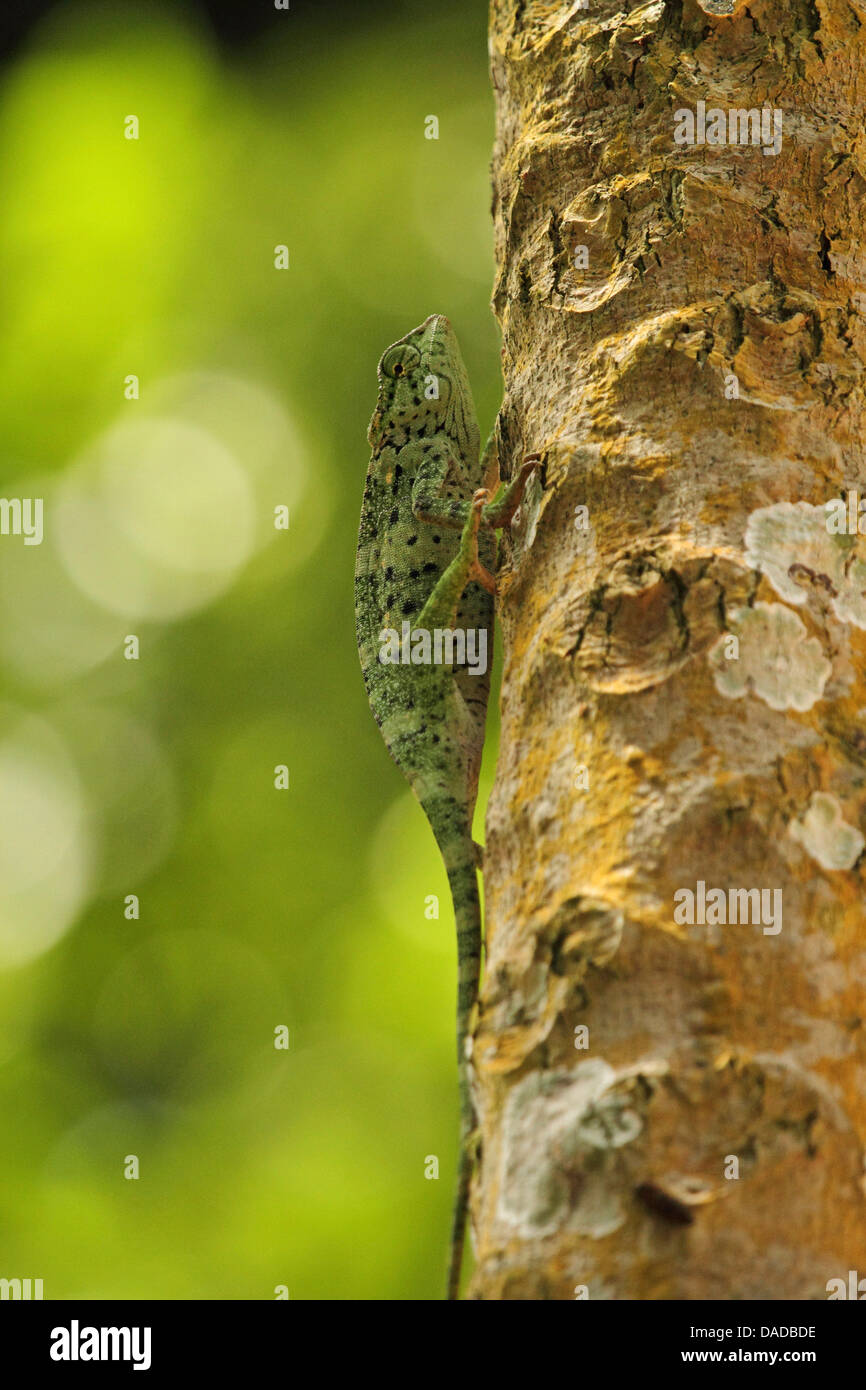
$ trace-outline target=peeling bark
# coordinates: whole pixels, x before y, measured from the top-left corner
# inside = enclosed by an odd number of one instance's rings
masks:
[[[730,1299],[824,1299],[828,1280],[866,1269],[866,938],[863,927],[866,807],[866,536],[829,533],[825,503],[866,491],[864,442],[866,133],[866,0],[493,1],[490,57],[499,113],[493,175],[498,275],[493,302],[503,330],[506,395],[500,422],[506,458],[543,449],[546,478],[525,503],[502,588],[505,647],[500,758],[488,819],[485,867],[488,960],[473,1055],[484,1146],[474,1200],[478,1263],[470,1294],[478,1298]],[[765,108],[783,119],[779,153],[729,138],[755,129],[735,114]],[[676,143],[693,111],[697,136],[701,103],[725,117],[726,143]]]

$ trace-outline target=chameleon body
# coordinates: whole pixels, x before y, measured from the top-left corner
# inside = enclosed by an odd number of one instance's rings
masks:
[[[458,1296],[475,1124],[466,1047],[470,1017],[477,998],[481,953],[481,916],[477,877],[477,851],[471,831],[484,738],[490,671],[426,661],[383,660],[384,634],[446,630],[484,632],[487,653],[493,647],[495,529],[510,523],[538,457],[530,455],[499,500],[491,502],[491,490],[498,484],[498,463],[492,441],[482,454],[470,386],[454,332],[445,316],[434,315],[385,351],[378,366],[378,398],[367,436],[372,449],[362,507],[355,575],[356,628],[360,659],[370,705],[387,746],[427,815],[447,871],[457,927],[458,967],[457,1040],[460,1095],[460,1158],[451,1239],[448,1296]]]

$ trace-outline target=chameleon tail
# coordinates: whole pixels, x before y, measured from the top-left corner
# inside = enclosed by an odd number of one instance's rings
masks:
[[[463,1125],[461,1121],[461,1146],[458,1164],[457,1187],[455,1192],[450,1243],[447,1296],[449,1301],[458,1300],[468,1211],[469,1195],[473,1164],[472,1156],[463,1132]],[[461,1112],[463,1108],[463,1083],[461,1078]]]
[[[458,952],[457,1039],[460,1110],[460,1146],[457,1181],[453,1212],[448,1275],[448,1298],[454,1301],[458,1296],[468,1209],[469,1188],[473,1165],[471,1142],[476,1120],[469,1082],[469,1064],[465,1050],[471,1015],[478,997],[481,948],[481,913],[476,870],[475,849],[468,828],[448,837],[446,843],[437,835],[446,863],[456,919]]]

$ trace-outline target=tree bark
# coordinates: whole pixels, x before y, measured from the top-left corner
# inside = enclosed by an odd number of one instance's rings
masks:
[[[488,812],[485,869],[488,956],[473,1057],[484,1149],[474,1196],[477,1266],[469,1296],[485,1299],[826,1299],[828,1280],[866,1271],[866,936],[863,925],[866,727],[866,536],[829,534],[826,501],[866,489],[863,442],[866,276],[862,231],[866,194],[866,3],[862,0],[582,0],[493,0],[490,55],[498,109],[493,171],[498,273],[494,301],[504,340],[503,457],[545,451],[544,489],[535,483],[514,532],[501,588],[505,652],[499,768]],[[752,121],[736,111],[769,113],[758,145]],[[781,147],[773,154],[774,112],[782,112]]]

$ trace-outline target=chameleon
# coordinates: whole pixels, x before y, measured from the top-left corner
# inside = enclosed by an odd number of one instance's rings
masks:
[[[446,316],[434,314],[384,351],[377,368],[378,398],[368,431],[371,454],[363,495],[355,570],[355,614],[359,655],[369,704],[387,747],[427,816],[447,873],[458,935],[457,1048],[460,1108],[460,1146],[449,1255],[447,1297],[458,1298],[470,1185],[477,1145],[477,1124],[470,1084],[468,1045],[470,1022],[478,998],[482,929],[477,873],[482,851],[473,841],[472,829],[489,694],[489,669],[458,662],[430,661],[423,649],[424,634],[444,630],[475,634],[492,651],[495,594],[496,530],[509,525],[541,456],[530,454],[498,497],[499,469],[496,426],[483,452],[469,380],[455,334]],[[400,631],[404,642],[398,659],[386,659],[385,638]]]

